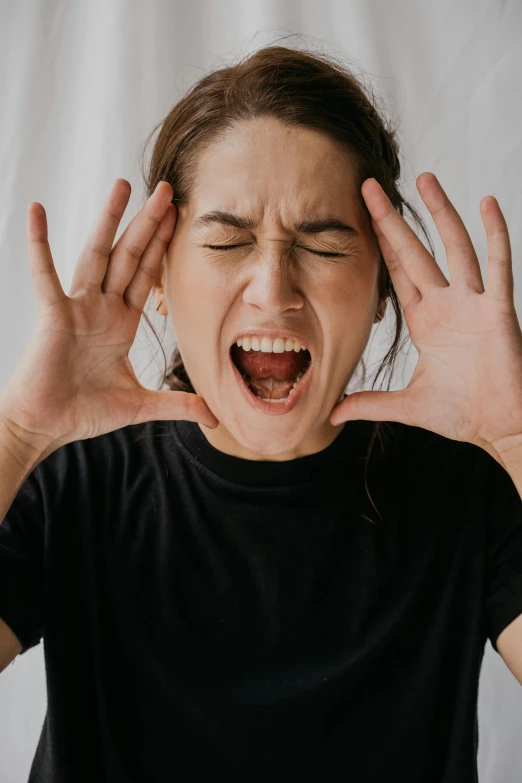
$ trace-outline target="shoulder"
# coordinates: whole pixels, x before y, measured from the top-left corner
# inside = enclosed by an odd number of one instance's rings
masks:
[[[379,433],[372,448],[372,458],[379,459],[399,459],[403,462],[409,462],[413,465],[429,462],[438,463],[442,466],[447,465],[454,461],[464,462],[468,464],[475,463],[479,460],[486,461],[491,458],[489,454],[473,444],[453,440],[423,428],[392,421],[379,422]],[[359,435],[361,444],[369,446],[376,423],[362,420],[357,422]]]
[[[396,422],[381,422],[384,446],[376,442],[372,449],[371,463],[373,472],[386,484],[394,486],[397,491],[402,487],[406,494],[424,502],[428,497],[435,505],[444,503],[448,497],[460,499],[466,505],[472,496],[481,497],[495,479],[504,486],[509,476],[501,475],[503,470],[487,452],[467,442],[453,440],[423,428]],[[371,431],[367,428],[366,442]]]
[[[134,461],[143,464],[143,451],[153,451],[156,438],[167,432],[165,425],[170,422],[148,422],[144,424],[126,426],[91,438],[72,441],[60,447],[46,457],[30,475],[31,482],[39,484],[43,492],[55,497],[68,490],[73,492],[80,486],[94,484],[98,487],[109,479],[112,481],[124,473],[130,463]]]

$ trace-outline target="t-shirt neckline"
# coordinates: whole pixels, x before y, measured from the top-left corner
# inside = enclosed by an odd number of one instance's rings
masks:
[[[337,437],[324,449],[318,452],[291,460],[283,461],[267,461],[250,460],[227,454],[214,447],[207,439],[197,423],[184,420],[173,422],[175,432],[182,446],[200,463],[217,475],[232,482],[253,486],[279,486],[315,482],[347,469],[345,465],[357,456],[355,446],[358,442],[356,421],[346,422]]]

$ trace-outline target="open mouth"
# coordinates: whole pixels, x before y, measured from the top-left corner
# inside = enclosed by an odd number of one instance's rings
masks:
[[[298,390],[311,365],[311,356],[308,350],[301,350],[298,355],[291,351],[285,354],[250,350],[245,351],[235,343],[230,350],[230,357],[237,370],[251,393],[264,402],[277,403],[286,403]]]

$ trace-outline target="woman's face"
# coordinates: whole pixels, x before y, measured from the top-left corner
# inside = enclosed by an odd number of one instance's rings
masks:
[[[329,446],[344,426],[333,427],[328,420],[364,352],[379,305],[377,285],[379,266],[379,249],[369,218],[358,200],[350,157],[338,143],[310,129],[286,126],[273,117],[263,117],[241,123],[199,157],[194,188],[187,203],[179,205],[175,230],[157,280],[163,301],[161,312],[170,315],[175,336],[186,369],[194,387],[220,422],[216,429],[200,428],[210,443],[223,452],[246,459],[283,461],[315,453]],[[256,329],[271,330],[285,339],[287,332],[299,335],[312,357],[304,389],[291,410],[281,413],[277,403],[266,403],[266,412],[251,406],[232,365],[230,349],[236,335],[254,333]],[[333,218],[353,229],[306,232],[296,224]],[[218,210],[251,221],[251,227],[237,227],[218,220],[199,220],[204,214]],[[210,249],[208,245],[242,245],[234,249]],[[340,254],[329,258],[318,253]]]

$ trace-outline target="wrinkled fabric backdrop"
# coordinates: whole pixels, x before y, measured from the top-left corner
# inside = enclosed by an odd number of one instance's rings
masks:
[[[261,46],[275,42],[332,54],[366,75],[398,128],[402,144],[403,186],[407,197],[427,220],[440,266],[448,277],[443,244],[414,184],[417,176],[426,169],[435,172],[465,222],[479,256],[483,275],[486,268],[486,239],[478,208],[482,196],[495,194],[507,220],[511,236],[517,308],[522,313],[522,3],[518,0],[309,0],[190,0],[92,0],[84,3],[61,0],[0,0],[0,331],[2,336],[0,388],[8,382],[36,326],[37,314],[26,250],[26,211],[30,201],[41,201],[47,212],[51,249],[64,290],[68,292],[77,258],[113,181],[119,176],[129,180],[133,191],[117,237],[145,200],[139,161],[146,135],[191,84],[209,70],[238,60]],[[481,676],[479,701],[480,783],[517,783],[522,780],[522,688],[488,641]],[[25,783],[47,707],[42,643],[14,661],[0,677],[0,783]],[[156,389],[162,358],[156,343],[142,322],[130,356],[143,384]],[[370,367],[386,352],[392,324],[387,315],[375,331],[367,351]],[[418,357],[413,347],[398,368],[392,390],[405,387]],[[169,328],[164,338],[168,356],[175,339]],[[160,328],[164,319],[152,313],[153,324]]]

